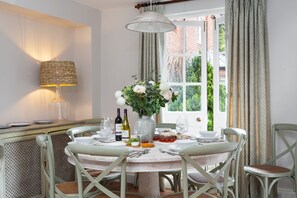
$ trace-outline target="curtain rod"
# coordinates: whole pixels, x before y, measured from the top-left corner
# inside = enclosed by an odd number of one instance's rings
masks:
[[[169,1],[157,2],[153,2],[152,5],[162,5],[176,3],[188,1],[192,1],[190,0],[171,0]],[[149,2],[147,3],[143,3],[135,5],[135,9],[136,8],[138,9],[142,7],[146,7],[150,6],[150,4]]]

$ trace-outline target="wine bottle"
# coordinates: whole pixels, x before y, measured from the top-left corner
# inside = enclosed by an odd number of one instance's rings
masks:
[[[122,125],[122,140],[123,140],[127,141],[130,137],[130,129],[127,113],[127,109],[124,109],[124,117]]]
[[[120,108],[117,108],[117,117],[115,119],[115,140],[118,141],[122,141],[122,119],[120,115]]]

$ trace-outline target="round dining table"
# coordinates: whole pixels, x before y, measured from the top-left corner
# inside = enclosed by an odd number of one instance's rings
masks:
[[[161,171],[172,171],[181,170],[181,157],[178,155],[174,155],[165,152],[161,152],[160,149],[169,150],[168,147],[175,143],[159,143],[155,142],[155,147],[150,148],[149,152],[138,157],[127,158],[127,163],[126,172],[131,173],[138,173],[138,191],[141,196],[151,198],[160,197],[159,175],[158,172]],[[85,155],[80,154],[79,157],[81,162],[85,168],[93,169],[98,170],[104,170],[115,158],[103,156]],[[228,154],[215,154],[213,155],[208,155],[198,156],[192,157],[202,166],[213,165],[221,162],[225,160]],[[71,164],[75,164],[74,163],[69,155],[65,149],[66,154],[69,156],[68,160]],[[136,150],[141,148],[126,147],[132,150]],[[116,168],[112,171],[120,171],[120,167]]]

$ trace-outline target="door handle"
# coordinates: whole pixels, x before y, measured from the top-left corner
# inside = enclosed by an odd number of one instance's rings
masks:
[[[201,122],[201,118],[199,117],[197,117],[196,120],[197,122]]]

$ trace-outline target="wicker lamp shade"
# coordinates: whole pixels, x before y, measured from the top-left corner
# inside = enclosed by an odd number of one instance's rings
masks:
[[[41,87],[47,87],[66,86],[76,86],[77,84],[77,77],[76,72],[75,65],[73,61],[44,61],[46,62],[41,62],[40,67],[40,83]]]

